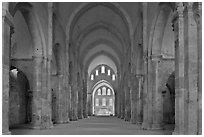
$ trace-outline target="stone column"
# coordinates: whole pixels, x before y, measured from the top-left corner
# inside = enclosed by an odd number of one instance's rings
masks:
[[[2,11],[2,47],[3,45],[2,54],[3,59],[2,61],[3,65],[3,69],[2,73],[3,77],[2,86],[3,84],[2,99],[2,134],[5,135],[11,134],[9,130],[9,82],[10,64],[10,30],[10,26],[13,26],[13,19],[11,15],[9,14],[8,9],[8,4],[7,2],[3,2],[2,5],[3,10]]]
[[[173,134],[184,134],[185,115],[186,115],[184,110],[186,109],[185,102],[184,104],[185,98],[184,97],[186,90],[184,86],[185,84],[185,74],[184,76],[185,69],[184,64],[185,60],[184,51],[184,29],[183,12],[184,6],[183,8],[183,3],[179,2],[181,3],[176,3],[176,11],[175,16],[172,22],[173,22],[173,28],[175,35],[175,128]]]
[[[51,81],[51,68],[52,50],[53,37],[52,27],[53,29],[52,22],[52,13],[53,15],[52,9],[53,3],[48,3],[48,36],[47,57],[44,57],[43,59],[43,63],[44,65],[42,74],[45,74],[43,75],[42,76],[42,82],[44,82],[44,84],[42,88],[42,94],[44,94],[43,104],[44,108],[42,106],[43,111],[42,116],[43,114],[43,119],[44,123],[42,127],[43,128],[51,128],[53,127],[52,120],[52,98]]]
[[[131,106],[130,93],[130,89],[128,85],[130,84],[128,84],[129,82],[127,79],[128,83],[127,81],[125,85],[124,84],[125,92],[124,90],[125,94],[125,119],[123,120],[127,121],[130,121],[131,115]]]
[[[145,2],[142,3],[143,11],[143,51],[144,67],[144,82],[143,99],[143,119],[142,128],[145,129],[151,129],[152,119],[151,121],[152,111],[152,106],[151,108],[152,103],[151,94],[149,92],[149,87],[152,87],[149,84],[150,80],[148,79],[150,78],[149,73],[151,69],[148,66],[150,65],[149,61],[148,56],[147,35],[147,3]]]
[[[121,99],[120,101],[121,97],[120,96],[121,92],[118,87],[117,92],[117,111],[116,109],[117,113],[117,117],[120,118],[121,116]]]
[[[72,95],[70,94],[72,94],[71,89],[72,91],[72,87],[70,83],[69,86],[69,96],[70,102],[69,100],[70,103],[68,107],[69,107],[69,112],[68,113],[70,121],[71,121],[72,115],[72,98],[71,100]]]
[[[198,110],[199,105],[198,100],[198,64],[198,51],[197,28],[196,23],[193,16],[193,12],[192,9],[193,3],[185,3],[185,9],[183,3],[177,3],[177,15],[173,20],[176,39],[176,44],[175,42],[176,50],[176,69],[175,74],[176,80],[175,85],[176,83],[176,119],[175,124],[176,122],[174,134],[198,134],[198,114],[199,108]]]
[[[144,76],[140,74],[138,74],[137,73],[136,78],[138,82],[138,88],[137,88],[138,90],[136,104],[137,105],[136,118],[137,122],[135,122],[139,125],[142,124],[143,120],[143,81],[144,77],[143,79]]]
[[[58,42],[57,44],[55,44],[53,49],[56,51],[56,61],[58,65],[57,68],[58,85],[58,91],[56,93],[57,112],[56,119],[56,123],[67,123],[69,121],[68,117],[68,113],[67,111],[68,107],[66,102],[70,99],[68,97],[67,99],[68,93],[70,91],[66,91],[66,84],[68,84],[68,82],[66,82],[66,70],[62,69],[66,67],[66,63],[64,62],[63,61],[65,57],[63,59],[63,55],[65,55],[63,48]]]
[[[147,52],[144,57],[144,67],[145,71],[144,82],[143,99],[143,119],[142,128],[145,129],[151,129],[152,127],[152,102],[153,104],[152,99],[152,84],[151,86],[152,78],[152,71],[150,65],[151,67],[151,60],[150,62],[148,55],[147,57]]]
[[[78,71],[77,78],[78,92],[78,119],[82,119],[83,117],[83,100],[82,96],[83,92],[82,90],[80,76]]]
[[[139,81],[138,80],[134,74],[132,74],[131,79],[132,82],[131,83],[132,87],[131,85],[131,92],[130,90],[131,97],[130,95],[131,101],[131,121],[130,119],[131,123],[136,124],[137,120],[137,107],[138,107],[137,103],[138,97],[137,97]]]
[[[69,108],[70,102],[70,97],[69,86],[69,82],[68,75],[66,71],[65,69],[63,81],[64,96],[64,110],[63,119],[64,123],[68,123],[69,121],[69,114],[70,106]],[[65,68],[69,68],[67,66],[67,62],[65,65]]]
[[[114,105],[115,107],[114,112],[114,116],[116,116],[117,118],[118,114],[118,90],[117,92],[115,88],[114,90],[115,94],[115,100]]]
[[[198,49],[197,47],[198,53],[198,134],[201,135],[202,133],[202,3],[200,2],[198,2],[198,7],[195,11],[195,19],[197,23],[197,28],[198,44]]]
[[[66,123],[70,122],[70,118],[69,120],[70,117],[71,103],[71,95],[70,84],[71,78],[70,80],[69,69],[70,69],[69,64],[69,59],[70,61],[69,54],[69,49],[70,51],[68,44],[66,44],[65,49],[65,67],[66,69],[64,70],[65,72],[64,87],[65,85],[65,102],[66,106],[65,104],[66,108]]]
[[[75,65],[74,65],[72,77],[73,81],[72,80],[71,91],[71,95],[72,109],[72,118],[69,120],[74,121],[78,120],[78,95],[77,80],[77,73],[75,71],[76,67],[75,69]]]
[[[32,128],[36,129],[40,129],[51,128],[53,127],[51,119],[51,98],[48,98],[48,92],[49,91],[45,90],[44,84],[42,81],[43,79],[44,83],[47,79],[45,79],[46,77],[42,75],[42,72],[45,71],[45,61],[43,57],[41,56],[33,56],[33,88],[32,113],[32,123],[31,121]]]
[[[83,80],[83,117],[86,118],[87,118],[87,106],[86,108],[87,104],[87,89],[86,84],[87,86],[86,82],[87,84],[86,80]],[[86,77],[86,76],[85,75],[85,77]]]
[[[151,65],[152,71],[152,91],[151,91],[153,95],[153,118],[152,129],[162,129],[163,127],[163,122],[162,124],[163,118],[163,111],[162,96],[161,92],[159,88],[160,81],[159,78],[159,74],[158,69],[159,71],[159,65],[161,61],[161,56],[157,55],[151,57],[152,67]]]
[[[92,95],[93,94],[89,93],[87,95],[87,106],[88,116],[92,116]]]
[[[65,96],[64,93],[63,84],[64,76],[61,72],[57,75],[58,77],[58,90],[56,94],[57,94],[57,112],[56,119],[56,123],[64,123],[63,118],[63,111],[65,110],[65,106],[63,104],[65,103],[63,103],[64,101],[63,100]]]
[[[124,119],[125,117],[125,91],[124,82],[123,84],[124,80],[122,80],[121,85],[121,89],[120,87],[121,91],[120,93],[122,94],[120,94],[121,100],[121,117],[119,118]]]
[[[185,49],[184,47],[185,65],[185,84],[187,90],[187,94],[185,95],[186,101],[183,103],[186,103],[187,107],[186,111],[185,116],[188,116],[185,120],[187,124],[185,124],[186,131],[185,134],[197,134],[198,132],[198,107],[198,43],[197,38],[198,40],[197,31],[197,25],[195,21],[192,8],[193,4],[193,2],[187,2],[186,4],[185,2],[184,17],[184,43]],[[188,115],[186,115],[187,112]]]
[[[33,98],[32,103],[33,101],[32,106],[32,120],[31,125],[32,123],[32,128],[36,129],[40,129],[41,127],[41,115],[42,111],[41,109],[42,105],[41,107],[42,102],[40,92],[41,94],[42,87],[41,89],[42,85],[41,78],[42,65],[43,57],[37,56],[33,56],[33,65],[34,63],[33,68]]]
[[[52,119],[52,115],[51,98],[51,87],[49,90],[48,83],[49,83],[51,79],[49,79],[48,68],[48,62],[51,60],[47,59],[49,58],[43,57],[41,63],[41,68],[40,72],[41,78],[41,90],[39,94],[40,94],[39,98],[41,99],[41,123],[40,127],[36,127],[42,129],[53,128]]]

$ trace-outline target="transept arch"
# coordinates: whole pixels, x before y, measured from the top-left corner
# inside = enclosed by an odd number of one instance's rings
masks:
[[[95,105],[93,104],[95,104],[95,100],[94,96],[96,91],[97,91],[97,89],[103,86],[106,86],[110,88],[113,94],[113,103],[114,105],[112,106],[113,108],[113,117],[115,115],[115,93],[114,90],[110,84],[107,83],[109,82],[104,81],[100,81],[94,85],[92,89],[92,104],[93,110],[92,108],[92,113],[95,114],[94,109],[95,109]]]

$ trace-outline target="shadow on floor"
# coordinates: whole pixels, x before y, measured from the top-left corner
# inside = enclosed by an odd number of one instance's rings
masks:
[[[77,121],[70,121],[70,123],[64,124],[55,124],[53,129],[40,130],[28,129],[30,128],[25,126],[27,125],[22,125],[16,128],[11,128],[10,130],[13,136],[14,135],[171,135],[173,131],[173,125],[167,125],[164,130],[141,130],[140,126],[136,124],[132,124],[121,119],[114,117],[106,117],[102,116],[98,117],[94,116],[96,117],[91,117]]]

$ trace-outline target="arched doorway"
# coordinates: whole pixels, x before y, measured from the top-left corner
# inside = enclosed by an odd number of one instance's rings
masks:
[[[31,95],[29,82],[26,76],[22,71],[17,68],[12,66],[10,72],[10,82],[9,101],[9,127],[12,128],[19,125],[19,124],[23,124],[30,123],[31,121]]]
[[[166,83],[166,86],[168,90],[164,98],[164,122],[168,123],[169,124],[175,124],[175,72],[176,71],[172,72],[170,76],[169,75],[168,79]],[[168,108],[166,104],[168,104],[166,103],[170,104],[170,108]],[[167,102],[166,100],[171,100]]]
[[[115,94],[114,90],[111,86],[106,83],[101,83],[95,87],[94,88],[92,94],[92,109],[93,107],[92,111],[93,115],[100,116],[114,116],[115,114]]]

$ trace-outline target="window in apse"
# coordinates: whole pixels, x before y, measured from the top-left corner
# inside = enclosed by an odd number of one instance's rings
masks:
[[[101,66],[101,73],[105,73],[105,66]]]
[[[98,70],[96,70],[96,76],[98,76]]]
[[[103,87],[102,90],[102,95],[106,95],[106,87]]]
[[[106,106],[106,98],[103,98],[102,101],[102,106]]]
[[[115,74],[113,74],[112,77],[112,81],[115,81]]]
[[[94,75],[92,73],[91,78],[91,80],[94,80]]]
[[[112,106],[113,104],[113,100],[111,98],[109,101],[109,106]]]
[[[99,87],[98,91],[98,95],[101,95],[101,89]]]
[[[111,95],[111,92],[109,88],[107,91],[107,95]]]
[[[110,68],[108,71],[108,76],[110,76]]]
[[[97,97],[95,101],[95,106],[99,106],[99,99]]]

